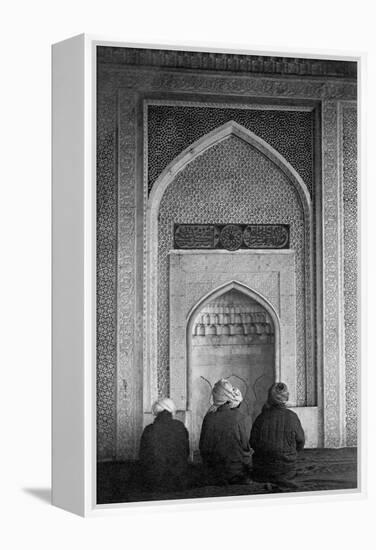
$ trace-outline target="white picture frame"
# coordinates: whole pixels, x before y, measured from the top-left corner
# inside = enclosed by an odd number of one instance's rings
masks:
[[[171,45],[128,44],[81,34],[54,45],[52,49],[52,150],[53,270],[52,387],[52,501],[54,505],[82,516],[93,516],[112,513],[134,506],[210,506],[230,497],[173,502],[123,503],[98,505],[96,498],[96,46],[104,46],[162,48],[176,50],[242,53],[357,61],[359,82],[365,57],[360,54],[345,56],[336,53],[314,52],[305,53],[239,50],[223,47]],[[364,442],[360,434],[358,441],[358,488],[353,490],[309,493],[232,497],[234,504],[246,501],[248,505],[256,505],[262,501],[267,504],[269,498],[281,503],[287,500],[315,499],[332,500],[344,498],[359,498],[365,492],[365,472],[360,466],[364,459]],[[358,407],[358,428],[361,435],[363,416]],[[358,394],[363,407],[363,396],[359,389]],[[359,387],[363,382],[358,372]]]

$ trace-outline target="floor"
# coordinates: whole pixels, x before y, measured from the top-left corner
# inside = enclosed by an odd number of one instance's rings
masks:
[[[352,489],[357,487],[357,448],[344,448],[342,449],[307,449],[300,453],[298,463],[297,476],[295,480],[297,488],[282,489],[275,487],[267,487],[263,484],[253,483],[246,485],[233,485],[226,487],[202,485],[201,466],[197,464],[190,464],[190,486],[187,490],[173,493],[161,493],[147,492],[141,485],[138,478],[138,462],[106,462],[98,463],[97,472],[97,504],[159,500],[167,500],[210,497],[288,492],[327,491],[343,489]]]

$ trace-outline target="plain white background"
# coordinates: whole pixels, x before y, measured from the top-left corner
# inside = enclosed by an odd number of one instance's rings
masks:
[[[0,542],[3,549],[112,548],[116,547],[191,548],[286,547],[364,549],[374,548],[376,511],[375,482],[375,363],[373,359],[374,251],[375,168],[376,144],[374,136],[376,85],[376,43],[372,2],[355,2],[320,0],[313,2],[270,0],[264,3],[245,0],[215,1],[193,0],[189,2],[166,0],[144,1],[88,0],[40,1],[3,3],[1,19],[0,137],[1,141],[1,301],[0,396],[1,418],[1,477],[0,488],[1,516]],[[47,501],[50,477],[50,44],[82,32],[128,42],[207,44],[260,49],[337,50],[368,53],[368,77],[364,102],[362,162],[363,268],[363,306],[363,372],[368,377],[365,386],[367,401],[368,497],[362,500],[318,501],[312,503],[248,506],[227,504],[198,510],[193,507],[162,508],[158,511],[139,509],[115,516],[85,520],[50,506]],[[369,347],[366,351],[367,317]]]

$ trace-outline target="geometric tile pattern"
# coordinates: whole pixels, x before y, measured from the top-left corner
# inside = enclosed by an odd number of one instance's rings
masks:
[[[243,108],[233,108],[207,107],[201,106],[186,106],[148,105],[148,175],[149,191],[162,170],[180,153],[199,138],[225,123],[233,120],[262,138],[281,154],[298,172],[312,195],[313,175],[313,112],[307,111],[258,110]]]
[[[101,459],[113,457],[115,445],[116,409],[116,394],[115,390],[116,372],[116,344],[117,290],[116,286],[117,256],[117,190],[115,174],[115,117],[111,97],[103,97],[98,93],[98,106],[101,110],[102,115],[98,117],[97,150],[97,267],[96,275],[97,283],[97,366],[96,372],[97,378],[97,454]]]

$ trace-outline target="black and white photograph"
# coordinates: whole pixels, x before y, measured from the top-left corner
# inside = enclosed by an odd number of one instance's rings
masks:
[[[2,5],[1,167],[1,320],[1,511],[0,548],[7,550],[165,550],[238,549],[372,550],[376,504],[376,440],[374,344],[376,300],[375,272],[376,136],[376,46],[372,2],[273,0],[267,2],[194,0],[184,4],[168,0],[52,0],[18,1]]]
[[[359,58],[317,55],[292,57],[208,50],[110,45],[96,46],[96,496],[98,505],[139,502],[243,496],[351,492],[359,491],[360,322],[359,292],[358,91]]]

